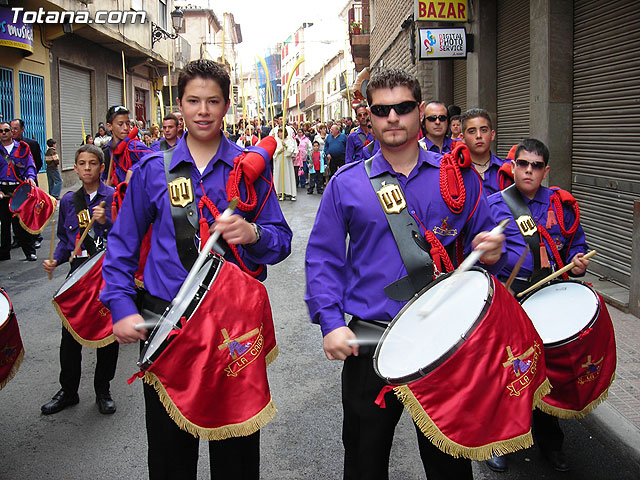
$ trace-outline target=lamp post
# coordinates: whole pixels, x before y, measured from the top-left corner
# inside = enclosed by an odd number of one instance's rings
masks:
[[[182,29],[183,24],[184,20],[184,12],[177,6],[174,11],[171,12],[171,18],[172,26],[174,30],[173,34],[166,31],[161,27],[153,22],[151,22],[152,28],[152,49],[155,43],[163,39],[176,39],[178,36],[178,31]]]

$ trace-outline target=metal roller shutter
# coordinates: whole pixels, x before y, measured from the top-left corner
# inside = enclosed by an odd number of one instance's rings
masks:
[[[459,60],[453,60],[453,98],[454,104],[460,107],[463,113],[467,110],[467,69],[466,67],[467,63],[466,59],[461,59]]]
[[[92,130],[90,72],[62,64],[60,64],[59,73],[60,106],[61,146],[61,159],[63,171],[73,168],[76,149],[82,144],[82,123],[84,123],[86,134],[90,134]]]
[[[573,106],[572,191],[581,206],[581,220],[590,247],[598,250],[598,256],[593,259],[593,270],[627,286],[630,285],[632,245],[633,201],[640,198],[640,31],[640,11],[635,3],[622,0],[576,0],[574,4]]]
[[[123,105],[123,84],[121,79],[116,78],[108,76],[107,79],[107,108],[114,106]]]
[[[497,156],[505,158],[510,148],[524,138],[529,137],[530,127],[530,90],[529,85],[530,45],[529,24],[530,12],[529,1],[517,0],[498,0],[497,11],[497,120],[496,130],[497,142]]]

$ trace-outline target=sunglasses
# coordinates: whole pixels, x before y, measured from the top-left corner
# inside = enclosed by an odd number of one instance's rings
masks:
[[[417,107],[418,103],[417,101],[407,101],[391,105],[373,105],[370,107],[371,113],[378,117],[387,117],[390,113],[392,109],[399,115],[405,115],[413,111]]]
[[[526,169],[529,165],[531,166],[533,170],[540,170],[544,169],[545,165],[543,161],[530,162],[526,160],[518,159],[514,161],[518,167],[524,168]]]
[[[438,120],[441,122],[447,121],[448,120],[448,116],[447,115],[443,115],[435,116],[437,115],[433,115],[425,117],[427,121],[434,123],[437,119]]]
[[[11,129],[0,129],[0,132],[4,133],[8,133],[11,132]]]

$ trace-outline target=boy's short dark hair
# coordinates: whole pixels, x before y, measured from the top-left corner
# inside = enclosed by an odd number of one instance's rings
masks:
[[[382,70],[372,75],[366,90],[367,101],[369,105],[372,105],[372,92],[378,89],[386,88],[390,89],[399,86],[404,86],[411,90],[414,98],[419,104],[422,100],[421,87],[416,77],[401,69],[385,69],[387,70]]]
[[[460,121],[461,120],[461,116],[459,115],[455,115],[450,117],[450,122],[456,121]]]
[[[491,117],[489,113],[486,109],[478,108],[469,109],[461,115],[461,130],[464,134],[466,123],[470,120],[476,118],[483,118],[487,120],[490,128],[493,129]]]
[[[85,144],[78,148],[75,154],[74,164],[76,164],[78,160],[80,153],[86,152],[94,155],[99,161],[101,165],[105,163],[103,151],[98,147],[93,144]]]
[[[130,112],[128,109],[123,106],[119,105],[115,105],[117,106],[111,106],[108,110],[106,116],[106,123],[111,124],[116,116],[119,115],[125,115],[129,116]]]
[[[319,142],[314,140],[312,143],[312,145],[318,145],[319,147]]]
[[[520,152],[525,151],[541,156],[543,159],[545,166],[548,165],[549,155],[549,151],[546,145],[542,142],[537,139],[529,138],[523,140],[517,145],[515,153],[515,159],[517,159]]]
[[[53,138],[49,138],[46,143],[48,148],[50,148],[57,144],[57,143]]]
[[[214,61],[201,59],[189,62],[180,73],[178,80],[178,98],[182,100],[187,83],[191,80],[198,77],[205,79],[212,79],[220,86],[225,103],[229,101],[230,79],[229,73],[223,65]]]
[[[172,113],[168,113],[170,114],[166,114],[163,119],[163,122],[168,120],[172,120],[176,123],[175,124],[177,128],[179,122],[177,117]]]

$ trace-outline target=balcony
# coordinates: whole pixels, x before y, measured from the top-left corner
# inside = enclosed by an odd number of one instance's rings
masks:
[[[369,65],[370,61],[369,57],[370,29],[370,23],[369,4],[368,0],[364,0],[363,2],[354,4],[348,11],[349,27],[349,36],[352,55],[356,69],[358,72]]]

